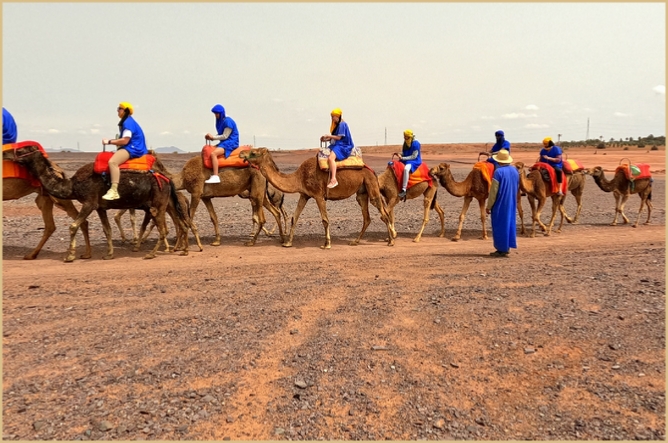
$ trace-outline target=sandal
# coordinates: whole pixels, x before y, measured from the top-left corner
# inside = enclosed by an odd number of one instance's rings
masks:
[[[497,251],[490,253],[489,255],[493,257],[508,257],[508,252],[502,252],[497,250]]]

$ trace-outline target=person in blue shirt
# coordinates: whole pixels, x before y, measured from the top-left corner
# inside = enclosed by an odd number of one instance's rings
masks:
[[[413,132],[409,128],[403,132],[404,138],[404,143],[402,147],[402,153],[399,157],[401,162],[404,163],[404,172],[403,176],[402,189],[398,196],[401,199],[405,199],[406,195],[408,180],[411,173],[415,172],[422,163],[421,156],[421,144],[416,140]]]
[[[132,158],[138,158],[149,153],[146,144],[144,134],[141,128],[137,123],[132,116],[133,112],[133,106],[127,102],[121,102],[117,108],[117,114],[121,119],[118,125],[119,129],[120,138],[114,139],[102,139],[103,145],[110,145],[117,146],[117,150],[110,159],[108,163],[111,181],[111,187],[108,191],[102,198],[106,200],[115,200],[120,198],[118,191],[118,184],[120,180],[120,172],[119,165]]]
[[[330,171],[330,179],[327,188],[335,188],[338,184],[336,177],[336,161],[340,161],[344,160],[350,156],[353,149],[354,145],[348,125],[342,118],[342,109],[336,108],[330,113],[331,119],[330,134],[324,135],[320,137],[320,142],[330,141],[329,149],[330,149],[328,160]]]
[[[493,242],[496,251],[489,254],[493,257],[508,257],[510,248],[517,248],[516,237],[516,223],[517,195],[519,187],[519,171],[514,167],[510,166],[513,160],[507,150],[503,149],[493,155],[497,166],[494,172],[492,183],[486,207],[486,212],[491,215]]]
[[[511,150],[511,146],[510,142],[505,139],[505,135],[503,130],[497,130],[495,133],[496,143],[492,147],[488,153],[486,153],[488,157],[487,161],[494,164],[496,168],[497,165],[492,156],[502,149],[506,149],[509,153]]]
[[[212,184],[220,183],[220,178],[218,174],[219,169],[218,164],[218,157],[224,154],[225,159],[229,157],[230,153],[239,147],[239,134],[236,122],[225,113],[225,108],[220,104],[216,104],[211,110],[214,114],[216,119],[215,124],[218,135],[213,135],[208,132],[205,136],[205,140],[219,140],[220,142],[212,152],[211,154],[213,173],[210,178],[205,181],[205,183]]]
[[[548,164],[554,168],[559,190],[557,195],[563,196],[562,188],[561,188],[563,180],[563,168],[562,151],[560,147],[554,144],[554,143],[550,137],[546,137],[543,141],[543,149],[541,149],[538,162],[543,162]]]
[[[3,145],[5,144],[16,143],[17,139],[17,127],[14,119],[12,115],[3,107]]]

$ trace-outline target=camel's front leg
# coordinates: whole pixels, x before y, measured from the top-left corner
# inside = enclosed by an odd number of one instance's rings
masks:
[[[440,206],[437,201],[434,201],[434,209],[437,213],[439,217],[441,225],[441,229],[439,235],[440,239],[441,238],[445,237],[445,221],[444,212],[442,208]],[[434,200],[436,200],[436,195],[434,195]]]
[[[643,224],[646,225],[650,224],[650,219],[652,208],[652,204],[650,199],[651,197],[651,187],[650,185],[649,191],[645,197],[644,199],[645,203],[647,205],[648,211],[647,221]]]
[[[53,216],[53,207],[54,203],[50,196],[40,194],[36,197],[35,202],[41,213],[44,224],[44,231],[41,240],[35,249],[23,257],[26,260],[31,260],[35,259],[46,242],[56,229],[55,222]]]
[[[286,234],[283,228],[283,224],[281,222],[282,215],[280,210],[274,206],[266,195],[263,204],[263,206],[273,215],[276,220],[277,226],[279,230],[279,234],[282,244],[285,240],[285,236]],[[269,232],[264,231],[268,234],[266,235],[271,235],[276,228]]]
[[[264,214],[262,203],[251,197],[250,199],[252,207],[252,214],[254,225],[257,224],[257,228],[254,233],[251,239],[245,243],[245,246],[253,246],[266,221]]]
[[[554,225],[555,219],[556,221],[556,216],[557,210],[562,211],[562,207],[560,201],[561,201],[561,197],[557,195],[553,195],[551,198],[552,202],[552,207],[551,216],[548,224],[547,225],[547,229],[544,235],[549,236]]]
[[[425,197],[423,201],[424,210],[423,217],[423,222],[421,227],[417,235],[413,240],[413,242],[418,242],[421,240],[421,236],[426,226],[429,221],[429,215],[432,199],[428,198],[430,197]]]
[[[480,210],[482,227],[482,234],[480,238],[480,239],[484,240],[488,239],[488,237],[486,227],[486,212],[485,208],[486,204],[486,199],[483,198],[478,200]]]
[[[76,234],[80,226],[85,222],[87,217],[89,216],[93,209],[93,206],[90,204],[84,204],[81,209],[81,210],[76,218],[69,228],[70,232],[70,245],[67,256],[64,260],[66,262],[71,262],[75,260],[76,244]]]
[[[367,192],[368,197],[371,204],[379,210],[381,220],[385,223],[388,231],[388,246],[394,246],[395,242],[395,238],[392,236],[392,232],[390,228],[390,217],[386,209],[381,196],[379,192],[376,191],[374,196],[373,196]],[[367,191],[374,188],[368,185],[364,187],[366,187]]]
[[[470,204],[472,197],[468,196],[464,196],[464,204],[459,216],[459,222],[456,234],[455,235],[452,239],[452,241],[456,241],[460,240],[461,236],[462,229],[465,218],[466,213]]]
[[[221,242],[221,238],[219,230],[217,214],[216,213],[212,203],[211,198],[201,198],[209,214],[212,223],[214,228],[215,236],[214,241],[210,244],[213,246],[220,246]]]
[[[547,232],[547,227],[546,225],[542,223],[541,218],[542,211],[547,201],[547,197],[543,199],[538,199],[538,203],[536,208],[535,217],[535,223],[537,223],[540,227],[543,232]],[[534,231],[535,233],[535,228]]]
[[[369,204],[368,198],[369,200],[368,194],[364,193],[357,193],[356,199],[361,208],[362,213],[363,217],[363,225],[360,233],[357,239],[349,243],[349,245],[357,246],[371,221],[371,219],[368,208]]]
[[[113,253],[113,249],[111,227],[107,214],[106,209],[97,208],[97,212],[103,227],[103,231],[107,240],[107,244],[108,248],[107,255],[102,258],[105,260],[114,259]]]
[[[398,204],[399,200],[397,196],[392,196],[385,202],[385,206],[388,217],[388,221],[389,231],[392,238],[396,238],[398,234],[397,233],[395,226],[394,207]],[[389,237],[387,240],[389,241]]]
[[[535,238],[536,230],[536,211],[537,211],[535,198],[529,194],[527,192],[527,199],[529,203],[531,211],[532,223],[530,236],[531,238]]]
[[[320,212],[321,218],[325,232],[325,243],[321,247],[321,249],[331,249],[331,238],[330,234],[329,223],[326,206],[326,201],[322,198],[315,197],[316,203]]]
[[[114,220],[117,226],[120,233],[121,241],[121,243],[125,243],[127,239],[126,238],[123,227],[122,226],[121,220],[122,216],[128,211],[126,209],[122,209],[117,211],[114,217]]]
[[[573,219],[572,223],[574,224],[578,223],[582,207],[582,193],[579,193],[575,194],[576,193],[573,194],[576,200],[577,206],[575,217]]]
[[[619,209],[620,207],[620,214],[624,221],[624,224],[628,224],[630,222],[627,216],[625,215],[624,210],[625,205],[630,195],[631,194],[622,194]]]
[[[80,226],[81,231],[82,231],[85,243],[85,252],[79,257],[82,259],[90,259],[92,255],[92,251],[89,234],[89,225],[87,220],[84,220]],[[56,200],[55,202],[56,206],[63,210],[75,221],[79,215],[79,212],[74,205],[71,200]]]
[[[155,258],[157,252],[161,244],[166,243],[167,232],[165,214],[165,207],[159,209],[155,207],[151,207],[150,212],[152,217],[155,222],[157,229],[159,233],[159,238],[156,243],[155,247],[143,259],[150,259]]]
[[[523,211],[521,199],[521,191],[518,191],[517,198],[517,209],[519,214],[521,226],[520,230],[520,234],[522,235],[526,235],[526,234],[523,217]]]
[[[294,234],[296,225],[297,225],[298,219],[305,205],[310,197],[300,193],[300,197],[298,202],[294,213],[291,220],[291,225],[288,240],[282,245],[285,247],[291,247],[293,243]]]

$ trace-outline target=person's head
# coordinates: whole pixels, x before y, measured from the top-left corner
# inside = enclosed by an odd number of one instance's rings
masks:
[[[130,103],[126,102],[122,102],[118,104],[117,110],[118,116],[121,118],[128,116],[133,114],[133,107]]]
[[[335,109],[331,111],[330,115],[331,115],[332,122],[333,122],[337,123],[341,121],[342,115],[342,110],[339,108],[335,108]]]
[[[543,139],[542,143],[545,148],[554,146],[554,144],[551,138],[549,137],[547,137]]]
[[[505,136],[504,131],[502,130],[497,130],[495,133],[496,140],[499,141],[503,141]]]
[[[506,165],[511,164],[513,160],[508,150],[504,149],[500,149],[496,154],[492,155],[492,158],[500,165]]]
[[[403,132],[404,139],[407,145],[409,145],[411,144],[414,137],[414,133],[409,129],[408,129]]]
[[[225,108],[220,104],[216,104],[211,110],[214,114],[217,120],[218,119],[225,118]]]

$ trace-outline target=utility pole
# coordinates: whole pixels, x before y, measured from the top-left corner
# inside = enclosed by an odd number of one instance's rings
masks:
[[[387,145],[387,129],[385,126],[385,145]]]
[[[558,134],[558,144],[560,142],[560,138],[562,134]]]
[[[256,139],[254,134],[253,138],[254,142],[253,140],[253,145],[255,148],[256,144]]]
[[[587,126],[586,139],[584,140],[588,140],[589,138],[589,117],[587,120]]]

